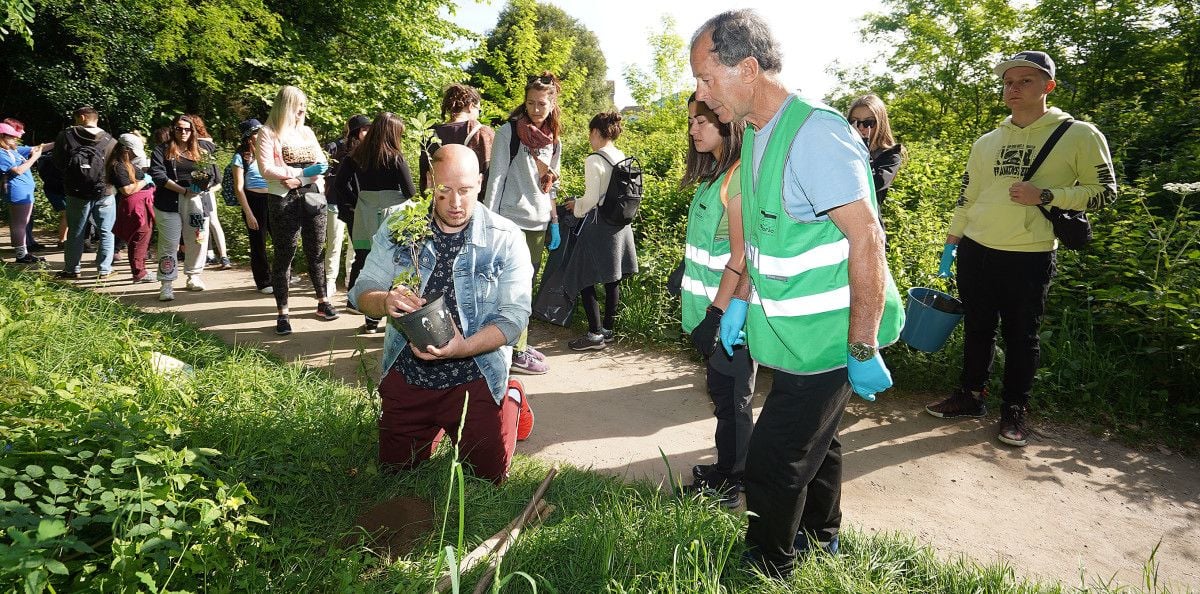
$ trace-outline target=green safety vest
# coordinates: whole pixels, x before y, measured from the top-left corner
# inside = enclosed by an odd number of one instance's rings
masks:
[[[795,98],[787,107],[769,138],[757,177],[747,170],[742,176],[742,213],[747,245],[747,269],[753,288],[746,321],[747,340],[752,357],[763,365],[794,374],[817,374],[846,366],[850,312],[849,241],[832,221],[797,222],[784,208],[783,186],[786,163],[794,137],[814,110],[836,111]],[[886,270],[884,310],[876,341],[881,346],[895,343],[904,321],[899,295],[890,274]],[[743,140],[742,163],[753,163],[754,129],[747,127]],[[868,194],[873,209],[877,212],[873,181]]]
[[[731,251],[729,236],[717,237],[718,229],[726,211],[721,198],[721,188],[732,167],[711,183],[702,184],[696,191],[689,210],[686,236],[685,267],[681,290],[682,311],[681,320],[684,331],[690,333],[705,317],[707,307],[714,301],[724,269],[728,263]]]

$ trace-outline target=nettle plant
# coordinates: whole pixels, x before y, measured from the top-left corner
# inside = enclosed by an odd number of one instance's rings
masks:
[[[418,256],[426,241],[432,236],[431,211],[432,195],[427,193],[413,197],[390,215],[386,222],[392,241],[398,245],[409,250],[412,266],[393,277],[392,287],[405,286],[417,291],[420,287],[420,279],[417,263]]]

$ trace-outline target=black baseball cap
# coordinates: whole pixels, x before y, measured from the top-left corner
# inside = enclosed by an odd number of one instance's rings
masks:
[[[348,131],[351,135],[358,130],[370,126],[372,122],[370,118],[366,115],[359,114],[349,118],[347,125]]]
[[[1038,51],[1022,51],[1005,60],[996,66],[993,70],[996,75],[1003,77],[1005,72],[1014,67],[1031,67],[1042,71],[1048,75],[1051,79],[1055,79],[1055,73],[1056,69],[1055,64],[1048,54]]]
[[[242,140],[244,140],[256,132],[263,127],[260,121],[254,118],[250,118],[238,124]]]

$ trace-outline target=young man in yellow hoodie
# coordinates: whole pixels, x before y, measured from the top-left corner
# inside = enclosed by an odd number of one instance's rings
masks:
[[[986,389],[994,355],[997,325],[1004,338],[1005,364],[999,441],[1014,446],[1025,446],[1029,437],[1025,422],[1031,390],[1040,355],[1039,332],[1049,286],[1056,269],[1056,239],[1051,224],[1037,206],[1078,210],[1095,209],[1116,199],[1116,183],[1106,139],[1091,123],[1073,122],[1028,182],[1023,179],[1033,160],[1054,130],[1071,116],[1057,108],[1047,108],[1047,97],[1056,87],[1054,61],[1044,52],[1023,51],[997,65],[993,71],[1003,80],[1003,99],[1012,112],[997,128],[978,139],[971,149],[959,199],[946,240],[938,274],[947,278],[957,255],[957,285],[964,308],[964,360],[959,387],[948,398],[925,407],[928,414],[943,418],[986,416]]]

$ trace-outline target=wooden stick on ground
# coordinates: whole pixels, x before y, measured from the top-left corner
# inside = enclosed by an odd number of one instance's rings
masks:
[[[516,529],[521,517],[517,516],[505,527],[489,538],[481,543],[460,560],[458,566],[458,575],[466,575],[481,561],[491,554],[497,545],[508,535],[512,534]],[[548,517],[555,506],[548,504],[543,500],[539,500],[535,509],[536,516],[532,522]],[[452,584],[449,572],[452,568],[440,576],[434,587],[435,592],[440,593],[445,592]]]
[[[459,575],[465,575],[486,556],[493,555],[493,568],[517,537],[527,522],[537,523],[551,514],[555,506],[548,504],[542,499],[550,483],[557,472],[557,468],[551,468],[546,477],[536,490],[525,509],[503,529],[482,543],[462,558],[458,570]],[[441,575],[435,584],[434,591],[438,593],[444,592],[451,586],[450,569]]]
[[[491,584],[494,579],[503,556],[507,550],[515,541],[516,537],[525,524],[534,514],[536,503],[541,500],[557,472],[557,468],[551,468],[546,477],[535,492],[529,503],[521,515],[519,521],[512,534],[511,538],[507,538],[499,544],[491,557],[490,562],[491,567],[487,570],[474,590],[474,594],[483,594]]]

